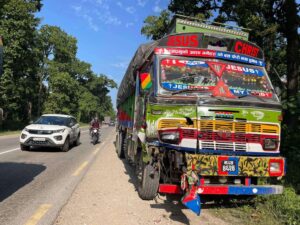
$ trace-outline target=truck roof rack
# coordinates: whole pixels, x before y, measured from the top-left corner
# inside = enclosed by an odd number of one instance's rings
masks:
[[[249,36],[249,33],[250,29],[245,28],[227,24],[198,19],[198,18],[175,14],[171,22],[170,28],[168,34],[175,33],[187,33],[196,32],[207,33],[223,35],[227,36],[231,38],[237,38],[245,40],[248,40]]]

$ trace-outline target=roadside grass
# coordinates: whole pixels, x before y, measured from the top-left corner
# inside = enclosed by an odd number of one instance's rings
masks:
[[[0,136],[12,135],[16,134],[20,134],[21,132],[21,130],[6,131],[1,131],[0,129]]]
[[[79,122],[80,127],[84,127],[82,128],[87,127],[89,126],[89,123]]]
[[[250,203],[242,205],[237,205],[234,201],[229,205],[222,205],[218,208],[211,209],[211,212],[215,215],[222,218],[225,221],[231,224],[261,225],[275,225],[280,224],[293,225],[300,224],[300,196],[295,193],[294,189],[290,187],[286,187],[282,195],[259,196],[253,199]]]

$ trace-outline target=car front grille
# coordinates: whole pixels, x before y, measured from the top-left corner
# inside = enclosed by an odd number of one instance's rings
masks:
[[[45,135],[49,135],[53,133],[53,131],[49,130],[29,130],[28,132],[31,134]]]

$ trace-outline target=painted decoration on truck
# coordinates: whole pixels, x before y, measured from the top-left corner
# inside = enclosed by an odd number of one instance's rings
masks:
[[[155,54],[156,54],[183,56],[199,57],[210,58],[222,59],[243,63],[245,63],[257,66],[264,67],[266,63],[262,60],[256,59],[256,58],[240,54],[227,52],[225,51],[219,51],[204,49],[183,48],[155,48]]]
[[[151,88],[152,84],[150,73],[142,73],[141,75],[140,73],[141,87],[142,89],[147,90]]]
[[[284,168],[284,159],[279,157],[274,158],[272,157],[255,157],[239,156],[241,157],[233,156],[224,156],[210,155],[190,154],[186,154],[187,166],[188,171],[196,171],[199,175],[206,176],[232,176],[255,177],[268,177],[273,175],[270,172],[270,162],[274,161],[282,161],[282,171],[277,174],[279,176],[283,176],[285,172],[283,168]]]
[[[229,98],[253,96],[261,98],[272,98],[273,96],[271,85],[263,69],[258,67],[249,66],[215,61],[203,60],[189,60],[179,59],[163,58],[161,62],[160,74],[161,78],[161,84],[162,88],[172,91],[187,90],[192,90],[200,92],[211,92],[215,96],[225,97]],[[184,93],[194,93],[188,91]]]

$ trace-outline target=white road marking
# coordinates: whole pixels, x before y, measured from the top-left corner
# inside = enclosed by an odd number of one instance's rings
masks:
[[[0,155],[8,153],[15,151],[20,150],[20,148],[16,148],[14,149],[8,150],[4,152],[1,152]]]

